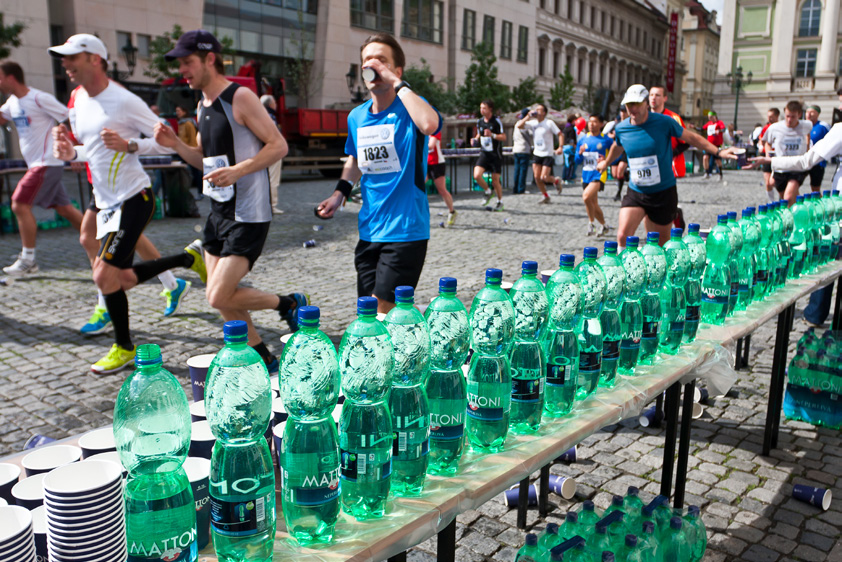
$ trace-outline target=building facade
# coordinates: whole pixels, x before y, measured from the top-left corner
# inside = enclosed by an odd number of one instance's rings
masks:
[[[718,68],[714,94],[714,107],[723,120],[735,120],[736,91],[727,76],[741,66],[744,75],[752,71],[752,83],[743,86],[739,99],[738,126],[745,130],[756,122],[765,122],[766,109],[773,107],[782,108],[790,98],[821,106],[823,116],[829,116],[833,108],[839,105],[836,90],[840,86],[838,76],[842,66],[842,53],[839,40],[840,22],[840,0],[735,0],[724,3],[724,8]]]
[[[719,28],[716,22],[716,11],[709,12],[701,3],[694,0],[686,1],[683,29],[682,55],[687,71],[684,79],[683,96],[681,107],[681,115],[699,125],[705,123],[707,112],[714,108],[714,88],[717,70],[719,51]]]

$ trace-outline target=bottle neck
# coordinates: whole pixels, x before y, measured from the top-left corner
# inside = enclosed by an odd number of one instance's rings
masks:
[[[225,345],[232,347],[242,347],[248,344],[248,339],[247,334],[242,336],[228,336],[224,337]]]
[[[454,290],[440,290],[439,292],[439,296],[443,298],[455,298],[456,296],[456,291]]]

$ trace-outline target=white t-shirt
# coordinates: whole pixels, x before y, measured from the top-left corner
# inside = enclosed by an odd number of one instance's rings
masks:
[[[77,88],[72,106],[68,113],[73,134],[84,147],[93,182],[93,189],[97,208],[104,209],[115,207],[150,185],[150,179],[139,161],[139,154],[151,152],[168,153],[167,149],[160,147],[152,139],[158,118],[139,97],[114,82],[110,83],[98,96],[90,97],[84,88]],[[141,151],[135,153],[117,152],[106,148],[100,136],[103,128],[111,129],[127,140],[146,135]],[[153,145],[161,150],[144,150],[147,145]]]
[[[542,122],[535,119],[526,122],[525,126],[533,132],[533,155],[543,157],[553,156],[554,152],[553,143],[553,137],[558,135],[560,131],[558,127],[554,121],[545,118]]]
[[[4,119],[14,122],[20,141],[20,148],[23,156],[29,168],[41,166],[62,166],[63,162],[53,157],[53,146],[52,129],[57,123],[66,120],[68,115],[68,109],[52,95],[35,88],[29,88],[29,92],[21,98],[12,95],[0,109],[0,114]]]
[[[770,126],[767,130],[763,138],[765,142],[771,144],[775,152],[775,156],[799,156],[807,152],[809,148],[809,135],[812,129],[812,123],[807,120],[800,120],[798,124],[795,128],[788,128],[785,121],[780,121]],[[773,169],[773,171],[781,171]]]

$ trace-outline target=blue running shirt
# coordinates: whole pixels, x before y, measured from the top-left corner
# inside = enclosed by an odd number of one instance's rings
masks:
[[[630,173],[630,188],[642,193],[656,193],[677,185],[672,168],[673,155],[671,141],[673,137],[680,138],[684,130],[678,122],[671,117],[649,111],[647,121],[641,125],[632,125],[628,117],[615,126],[615,141],[624,148],[628,158]]]
[[[830,130],[830,128],[828,124],[822,121],[818,121],[813,127],[810,133],[810,145],[811,147],[825,137]],[[823,168],[827,166],[827,161],[823,161],[816,165]]]
[[[359,213],[358,221],[360,240],[377,243],[429,240],[430,216],[425,186],[428,150],[427,139],[416,127],[401,100],[397,97],[386,110],[376,114],[371,113],[372,99],[351,110],[348,119],[348,136],[345,148],[346,154],[355,158],[362,173],[361,183],[363,204]],[[439,116],[439,130],[442,120]]]
[[[603,135],[595,136],[589,134],[581,139],[576,147],[575,154],[575,162],[578,164],[584,162],[582,173],[583,183],[586,184],[597,181],[605,182],[607,178],[607,171],[601,174],[597,169],[598,156],[605,156],[613,143],[613,139]],[[579,153],[583,144],[586,148],[583,154]]]

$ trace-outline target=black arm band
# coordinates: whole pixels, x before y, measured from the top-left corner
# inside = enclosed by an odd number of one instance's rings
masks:
[[[337,183],[335,190],[341,192],[343,196],[347,199],[350,195],[352,191],[353,185],[345,179],[340,179]]]

